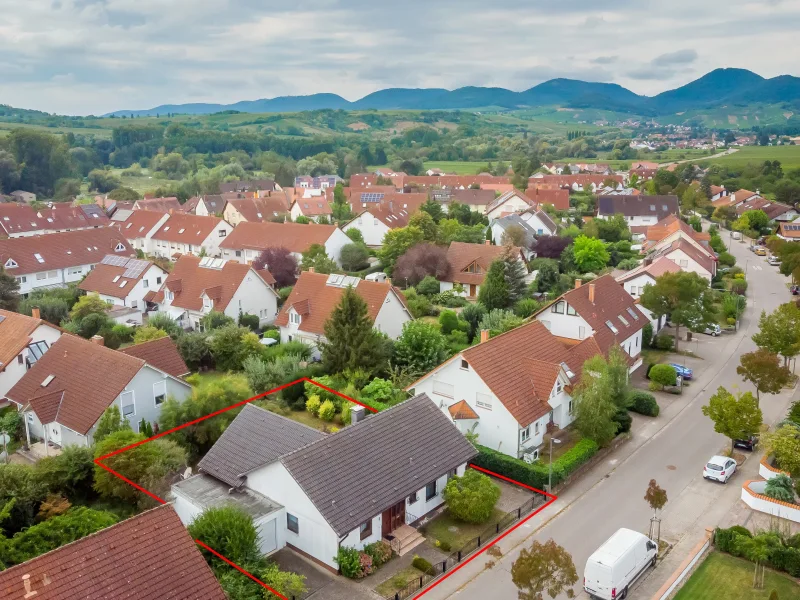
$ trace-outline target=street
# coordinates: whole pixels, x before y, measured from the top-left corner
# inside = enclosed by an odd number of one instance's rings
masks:
[[[704,481],[701,474],[704,463],[710,457],[729,447],[730,440],[714,432],[712,423],[700,410],[719,386],[747,391],[753,388],[736,373],[740,355],[756,348],[750,336],[758,330],[758,319],[762,310],[770,311],[792,299],[786,287],[786,278],[747,248],[748,244],[733,241],[731,251],[740,267],[747,270],[749,285],[747,294],[748,306],[742,318],[739,333],[715,337],[696,335],[697,342],[683,343],[683,348],[695,351],[704,359],[693,362],[695,379],[686,391],[666,408],[657,419],[636,419],[633,438],[566,491],[555,503],[500,542],[503,555],[492,568],[487,569],[483,557],[476,559],[426,593],[425,600],[505,598],[517,598],[517,589],[511,579],[510,570],[521,549],[528,546],[533,539],[544,541],[552,538],[572,555],[579,577],[575,590],[579,597],[588,597],[581,591],[583,571],[587,558],[617,529],[625,527],[647,533],[652,512],[643,497],[649,481],[654,478],[668,492],[669,500],[662,514],[661,536],[672,543],[701,534],[704,528],[722,522],[739,500],[742,483],[757,472],[758,450],[726,486]],[[784,416],[794,393],[788,391],[776,396],[765,395],[760,399],[765,422],[771,424]],[[650,571],[640,583],[640,592],[631,591],[628,598],[648,598],[673,571],[665,566]],[[727,243],[727,231],[721,235]]]

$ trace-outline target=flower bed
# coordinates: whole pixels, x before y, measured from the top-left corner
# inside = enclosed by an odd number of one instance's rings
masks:
[[[742,488],[741,499],[752,509],[760,512],[789,520],[800,524],[800,505],[781,501],[769,497],[764,494],[767,482],[763,480],[745,482]]]

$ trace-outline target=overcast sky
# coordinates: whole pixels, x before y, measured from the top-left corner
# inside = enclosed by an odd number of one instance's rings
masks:
[[[332,91],[352,101],[385,87],[423,87],[498,86],[520,91],[555,76],[616,83],[647,96],[684,84],[717,67],[744,67],[769,78],[782,74],[800,75],[800,0],[559,0],[507,0],[497,3],[480,0],[406,0],[391,3],[367,0],[0,0],[0,103],[66,114],[98,114],[121,109],[143,109],[166,103],[227,102]]]

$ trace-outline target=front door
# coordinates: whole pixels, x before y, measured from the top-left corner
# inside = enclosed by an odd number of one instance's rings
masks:
[[[477,286],[474,284],[469,284],[469,296],[474,298],[477,294]]]
[[[405,499],[382,513],[382,537],[385,537],[405,523]]]
[[[48,425],[49,430],[49,440],[54,443],[60,446],[62,443],[61,432],[61,428],[60,424],[54,422]]]

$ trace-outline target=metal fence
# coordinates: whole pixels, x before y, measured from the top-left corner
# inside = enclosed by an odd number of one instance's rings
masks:
[[[534,508],[546,502],[547,498],[544,494],[536,493],[529,500],[507,514],[495,523],[487,528],[483,533],[467,542],[459,549],[453,552],[444,560],[432,565],[430,571],[411,581],[403,588],[392,595],[386,596],[386,600],[404,600],[425,587],[434,580],[451,570],[473,553],[486,546],[499,535],[532,512]]]

